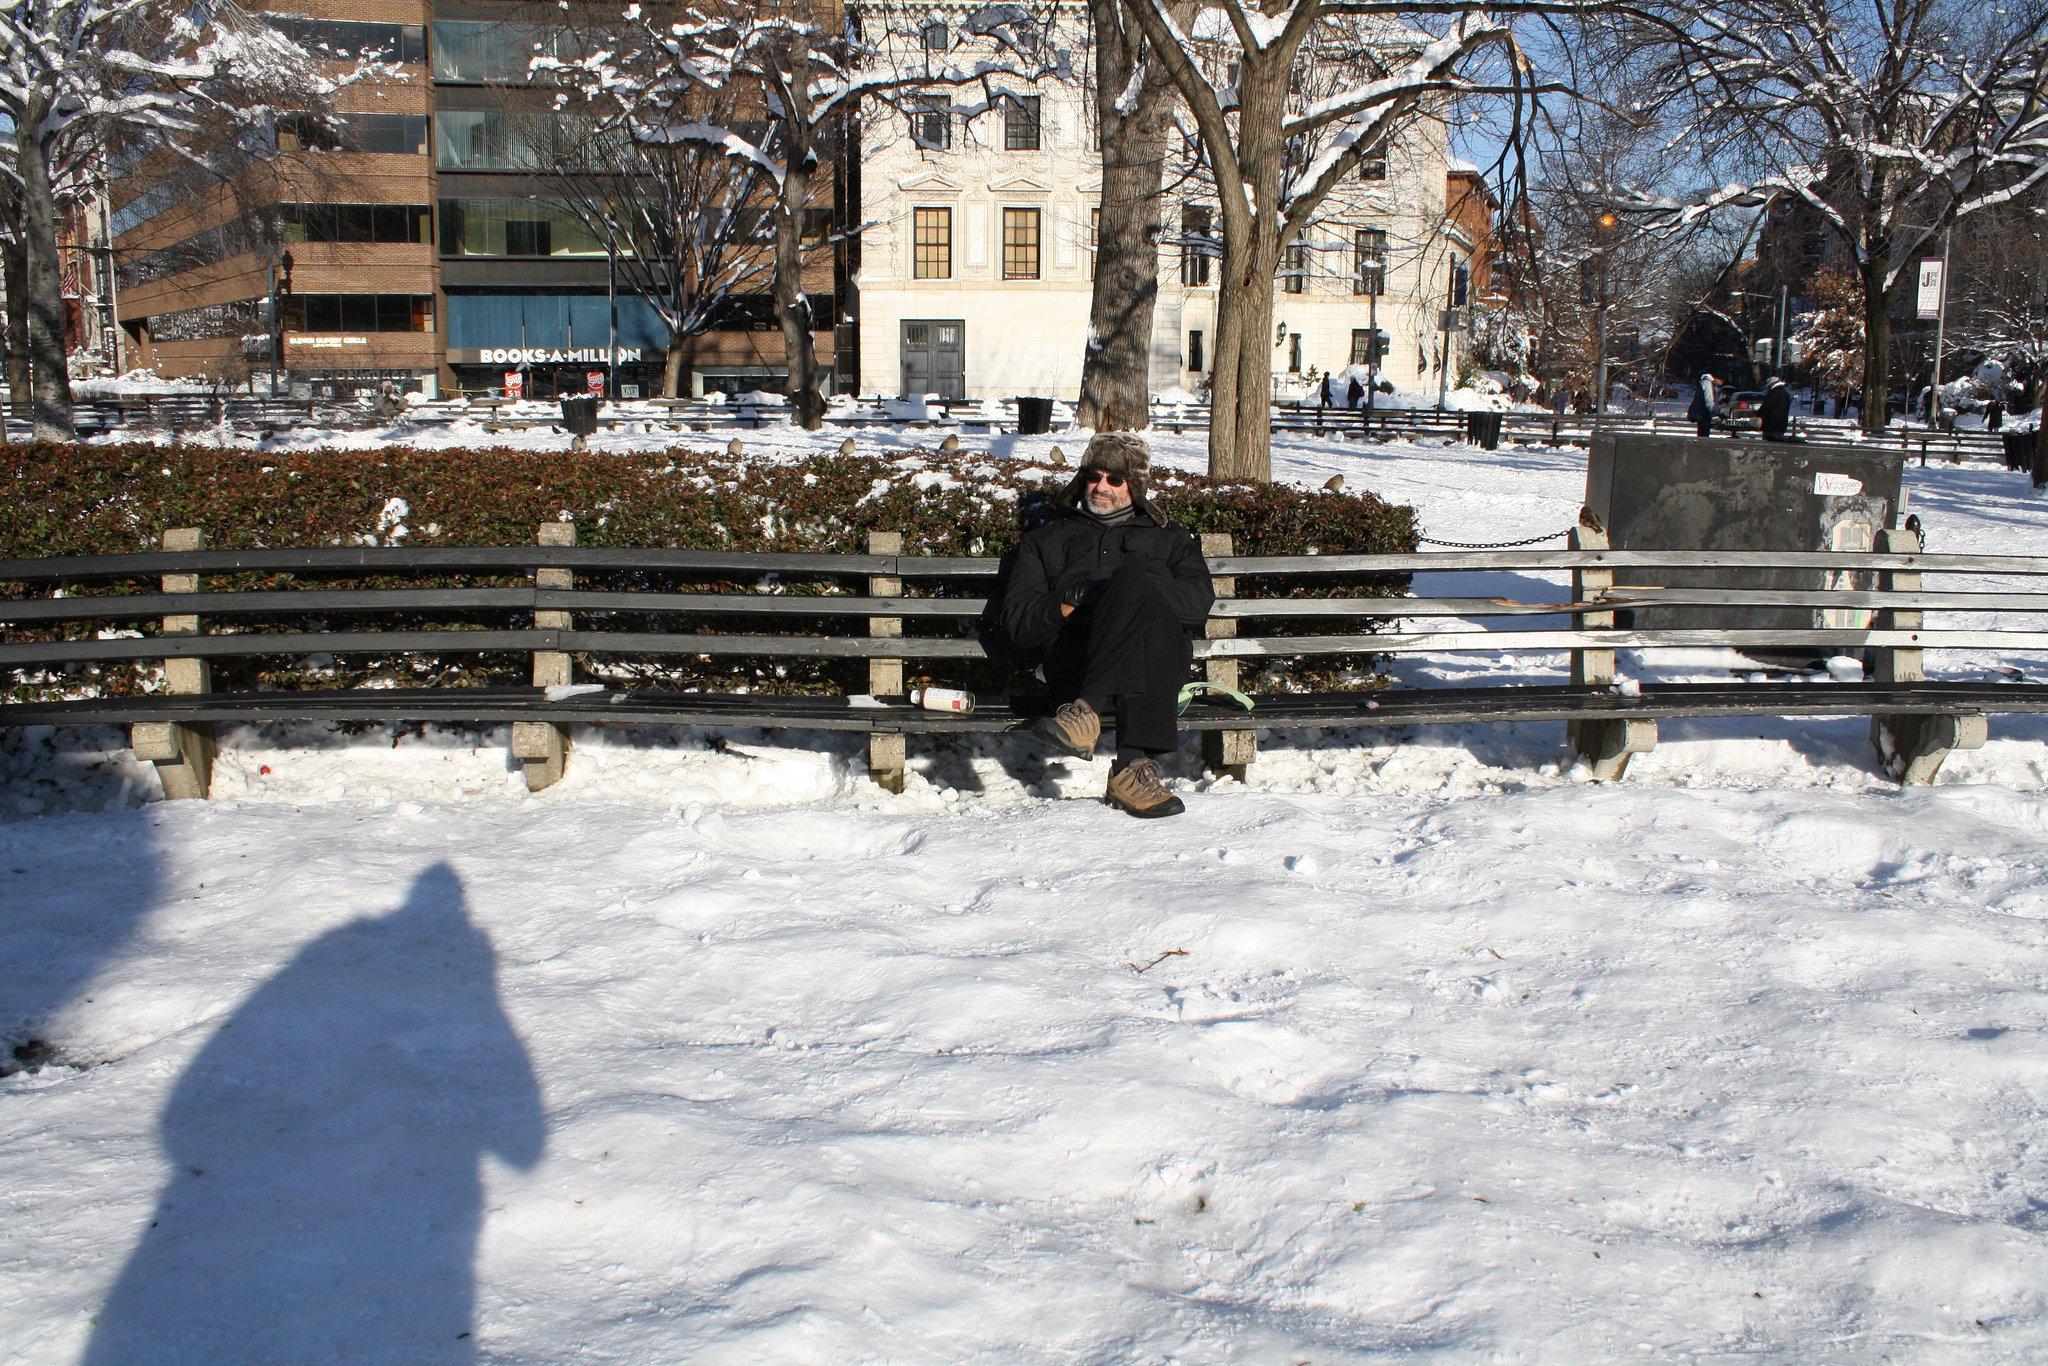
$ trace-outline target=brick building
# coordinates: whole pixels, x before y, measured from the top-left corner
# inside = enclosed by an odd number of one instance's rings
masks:
[[[404,77],[344,86],[334,123],[282,117],[276,126],[276,155],[222,182],[147,163],[114,184],[112,225],[120,277],[119,314],[132,364],[266,388],[274,371],[292,394],[338,396],[390,382],[429,393],[503,391],[515,377],[528,395],[583,390],[610,367],[616,299],[617,386],[625,396],[659,394],[670,337],[657,312],[626,287],[612,288],[611,247],[551,191],[555,149],[573,117],[553,112],[553,91],[528,79],[527,60],[568,31],[553,6],[392,0],[291,0],[291,14],[274,5],[266,17],[304,45],[395,63]],[[711,332],[681,340],[684,392],[780,386],[784,347],[766,296],[736,296]],[[832,254],[822,250],[808,277],[823,329],[817,340],[822,365],[833,363],[831,323],[838,315]]]

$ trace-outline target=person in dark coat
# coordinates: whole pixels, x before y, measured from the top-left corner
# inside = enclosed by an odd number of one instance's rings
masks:
[[[1803,444],[1788,433],[1792,396],[1789,388],[1781,377],[1773,377],[1767,385],[1760,407],[1760,415],[1763,439],[1768,442]]]
[[[1080,471],[1058,498],[1059,516],[1023,537],[1000,611],[1009,644],[1027,655],[1039,655],[1050,692],[1063,705],[1032,728],[1039,739],[1063,753],[1087,759],[1095,750],[1106,711],[1116,716],[1117,749],[1105,799],[1134,816],[1153,817],[1176,815],[1185,808],[1161,783],[1155,758],[1176,749],[1179,696],[1193,662],[1190,632],[1205,623],[1214,598],[1208,569],[1193,534],[1168,522],[1145,497],[1151,453],[1143,439],[1129,432],[1099,433],[1089,444]]]
[[[2002,398],[1994,397],[1989,403],[1987,411],[1987,431],[2002,431],[2005,412],[2005,405]]]
[[[1711,437],[1715,398],[1714,391],[1716,380],[1710,373],[1702,372],[1698,379],[1694,395],[1687,413],[1688,419],[1695,423],[1698,437],[1704,438]]]

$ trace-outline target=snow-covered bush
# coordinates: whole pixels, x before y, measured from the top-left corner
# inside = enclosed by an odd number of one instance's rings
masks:
[[[1051,513],[1051,497],[1075,474],[1074,466],[989,458],[985,453],[923,451],[899,457],[819,455],[787,462],[681,449],[626,454],[457,449],[249,453],[208,447],[17,446],[0,472],[0,558],[153,550],[167,527],[199,526],[217,548],[404,544],[411,547],[531,544],[542,521],[573,521],[581,546],[678,547],[743,551],[861,553],[870,530],[901,532],[906,554],[998,557]],[[1241,554],[1382,553],[1415,549],[1414,511],[1365,494],[1219,481],[1162,467],[1154,471],[1154,495],[1178,522],[1196,531],[1229,533]],[[424,667],[464,681],[511,683],[530,675],[530,658],[508,655],[439,660],[347,658],[334,676],[313,679],[286,662],[220,661],[214,670],[221,686],[339,686],[373,677],[415,681]],[[667,686],[827,690],[848,682],[830,664],[766,666],[725,660],[597,663],[607,677],[657,677]],[[118,668],[66,674],[54,684],[5,681],[19,697],[25,688],[133,693],[155,685],[141,670]],[[1406,591],[1400,576],[1330,578],[1301,595],[1384,595]],[[838,583],[751,577],[725,586],[795,594],[862,591],[857,577]],[[1295,686],[1341,686],[1331,671],[1360,661],[1331,660],[1282,671]],[[827,623],[717,618],[710,629],[776,631],[822,627]],[[505,625],[502,614],[469,612],[423,616],[420,624]],[[626,589],[650,586],[647,575],[578,575],[579,586]],[[217,589],[276,587],[265,574],[214,579]],[[976,686],[1008,688],[1007,665],[992,665]],[[417,581],[363,577],[354,586],[417,586]],[[243,630],[281,629],[289,623],[237,620]],[[662,617],[642,629],[689,629]],[[950,589],[981,596],[985,582]]]

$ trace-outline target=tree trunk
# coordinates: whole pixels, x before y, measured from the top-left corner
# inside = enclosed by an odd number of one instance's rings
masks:
[[[1147,61],[1141,34],[1129,23],[1118,0],[1090,0],[1096,54],[1095,93],[1102,181],[1088,341],[1081,380],[1077,425],[1101,431],[1145,429],[1149,424],[1150,356],[1157,298],[1162,176],[1166,142],[1174,107],[1171,82],[1160,63]],[[1140,69],[1144,72],[1128,114],[1119,104]]]
[[[663,397],[672,399],[679,396],[680,378],[684,351],[679,338],[672,336],[670,345],[666,351],[663,374]]]
[[[1280,133],[1292,55],[1274,49],[1256,57],[1246,52],[1239,84],[1241,108],[1234,172],[1219,164],[1216,175],[1224,237],[1222,266],[1217,303],[1218,346],[1211,401],[1210,476],[1269,483],[1271,476],[1271,380],[1275,274],[1281,254],[1280,182],[1285,148]]]
[[[48,174],[47,147],[39,138],[23,135],[16,142],[22,198],[22,222],[26,261],[26,285],[34,440],[66,443],[74,439],[75,431],[67,367],[65,313],[61,290],[56,237],[56,208]],[[40,117],[26,122],[32,128]]]
[[[5,327],[6,366],[5,381],[8,387],[10,403],[26,405],[29,400],[31,371],[28,342],[27,283],[27,260],[18,235],[19,224],[17,213],[11,225],[17,235],[0,241],[0,282],[4,282],[7,304]]]
[[[1877,263],[1863,268],[1861,274],[1864,311],[1866,359],[1862,387],[1862,427],[1865,432],[1880,432],[1888,425],[1890,312],[1892,294],[1883,284],[1885,266],[1879,257]]]
[[[782,208],[774,226],[774,310],[782,328],[782,354],[788,358],[788,400],[797,425],[811,433],[825,425],[825,396],[817,391],[817,350],[811,346],[811,302],[803,290],[803,205],[810,171],[800,166],[802,152],[792,152],[791,169],[782,183]]]

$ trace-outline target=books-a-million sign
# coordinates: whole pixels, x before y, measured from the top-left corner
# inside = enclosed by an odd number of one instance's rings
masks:
[[[582,364],[605,363],[610,359],[610,351],[602,346],[576,348],[516,348],[450,349],[447,354],[449,364],[512,365]],[[637,363],[642,359],[643,348],[620,347],[617,354],[619,363]]]

